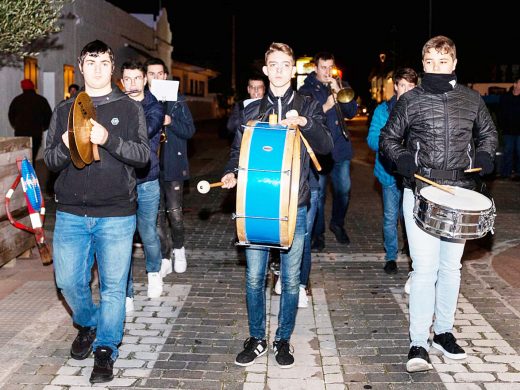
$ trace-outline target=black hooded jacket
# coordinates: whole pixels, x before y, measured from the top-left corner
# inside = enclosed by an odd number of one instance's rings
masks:
[[[150,151],[143,108],[139,102],[134,101],[120,91],[117,87],[113,86],[112,91],[103,101],[96,106],[96,121],[107,129],[108,137],[105,144],[99,146],[100,161],[95,161],[81,169],[76,168],[72,162],[69,150],[62,140],[62,134],[67,131],[69,112],[74,99],[65,100],[56,107],[53,113],[47,137],[47,145],[44,155],[45,162],[50,171],[60,172],[55,184],[55,198],[58,210],[77,215],[95,217],[109,217],[135,215],[137,204],[136,181],[135,168],[145,166],[149,159]]]

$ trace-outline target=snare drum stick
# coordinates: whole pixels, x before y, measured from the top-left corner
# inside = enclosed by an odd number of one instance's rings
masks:
[[[455,195],[455,193],[452,189],[445,186],[441,185],[426,178],[417,174],[414,174],[414,177],[431,185],[444,191],[449,193],[453,195]]]
[[[300,133],[300,136],[303,142],[304,143],[309,154],[311,159],[315,166],[318,172],[322,170],[322,168],[316,156],[305,137]]]
[[[480,168],[472,168],[464,170],[464,173],[468,173],[479,172],[483,169],[479,167]]]

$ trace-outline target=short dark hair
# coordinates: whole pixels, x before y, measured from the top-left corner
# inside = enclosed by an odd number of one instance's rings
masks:
[[[79,85],[75,84],[70,84],[68,87],[68,92],[70,93],[73,88],[77,90],[78,92],[80,89]]]
[[[78,64],[81,68],[84,60],[87,55],[90,55],[96,58],[99,54],[108,53],[112,64],[112,71],[115,65],[114,54],[111,48],[107,44],[99,40],[95,40],[85,45],[80,54],[78,58]]]
[[[328,61],[326,60],[331,60],[335,61],[335,58],[333,54],[329,52],[325,51],[323,51],[315,54],[312,61],[315,65],[318,65],[319,60]]]
[[[122,75],[125,69],[134,70],[140,70],[144,76],[146,75],[146,71],[144,66],[140,61],[133,59],[126,61],[122,64],[120,70]]]
[[[404,67],[396,69],[392,77],[394,83],[396,83],[400,80],[404,79],[408,82],[417,85],[418,81],[418,76],[414,69],[407,67]]]
[[[248,82],[251,81],[261,81],[265,84],[264,85],[266,84],[265,78],[262,75],[257,73],[252,73],[254,74],[250,74],[248,78],[247,77]]]
[[[146,73],[148,69],[148,66],[153,65],[162,65],[163,67],[163,72],[165,73],[169,73],[167,68],[163,60],[159,58],[155,57],[154,58],[150,58],[144,63],[145,71]]]

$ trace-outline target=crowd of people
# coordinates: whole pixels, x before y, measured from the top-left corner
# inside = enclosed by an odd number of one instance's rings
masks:
[[[129,58],[120,68],[122,89],[112,82],[116,62],[112,48],[97,39],[87,44],[79,55],[78,64],[85,86],[71,86],[70,97],[59,103],[45,122],[37,124],[39,131],[49,128],[43,157],[48,168],[57,174],[54,190],[57,206],[53,248],[56,283],[72,312],[72,321],[78,332],[69,352],[74,359],[83,360],[93,352],[94,362],[90,383],[110,382],[124,331],[125,312],[133,311],[132,243],[136,230],[142,240],[147,274],[147,297],[158,298],[163,292],[163,278],[174,271],[181,274],[187,270],[183,213],[184,182],[189,179],[187,141],[196,133],[193,118],[182,93],[175,101],[158,101],[149,88],[155,80],[169,80],[168,68],[160,58],[150,58],[144,63]],[[395,96],[376,107],[366,142],[376,153],[374,173],[382,188],[383,220],[382,240],[385,251],[384,271],[389,274],[397,273],[398,227],[404,225],[412,263],[409,279],[410,347],[406,368],[410,373],[433,369],[428,353],[431,345],[453,360],[467,357],[452,335],[460,283],[461,258],[466,240],[441,237],[418,227],[413,214],[416,193],[426,186],[420,175],[439,184],[484,192],[482,177],[493,172],[498,133],[480,94],[456,82],[456,46],[449,37],[437,36],[425,42],[422,53],[423,72],[419,83],[419,72],[409,67],[397,68],[393,74]],[[351,244],[345,228],[350,189],[350,164],[354,150],[345,121],[357,113],[356,99],[338,99],[349,83],[337,76],[334,54],[322,51],[313,56],[313,70],[298,91],[291,84],[296,71],[294,51],[288,44],[274,42],[267,49],[261,75],[250,75],[247,86],[249,98],[235,103],[226,127],[233,140],[221,180],[223,189],[236,189],[245,127],[253,121],[297,130],[299,149],[298,189],[291,242],[287,247],[257,241],[246,245],[245,289],[249,334],[233,363],[247,367],[271,348],[281,369],[294,366],[292,335],[298,310],[307,308],[313,251],[322,251],[325,246],[325,198],[330,177],[332,192],[332,210],[328,226],[340,245]],[[72,163],[67,120],[79,89],[89,95],[97,117],[91,120],[90,142],[98,147],[100,160],[80,169]],[[277,330],[271,341],[266,330],[266,277],[273,252],[279,254],[279,283],[280,305]],[[506,150],[518,153],[520,79],[516,80],[511,95],[504,99],[503,127],[508,129]],[[90,286],[92,269],[96,263],[100,281],[100,300],[96,303]],[[502,174],[511,175],[512,163],[507,162]],[[35,89],[24,80],[23,91]],[[435,334],[430,342],[430,326]]]

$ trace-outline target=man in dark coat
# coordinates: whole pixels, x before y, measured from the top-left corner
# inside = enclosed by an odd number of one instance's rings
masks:
[[[8,115],[10,123],[15,131],[15,136],[28,136],[32,137],[32,159],[35,160],[41,143],[43,132],[49,127],[52,111],[46,98],[36,93],[34,85],[32,81],[28,79],[21,80],[21,86],[23,93],[15,97],[11,103],[9,108]]]

